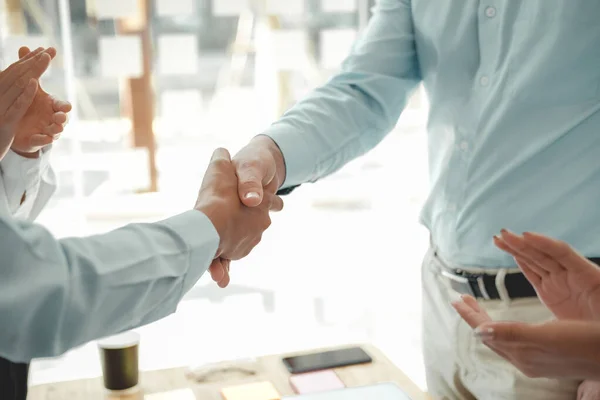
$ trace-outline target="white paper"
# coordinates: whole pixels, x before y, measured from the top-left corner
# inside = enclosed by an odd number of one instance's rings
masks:
[[[168,17],[187,16],[191,15],[195,13],[195,0],[156,0],[156,8],[158,16],[163,17]]]
[[[26,46],[32,51],[40,47],[46,48],[50,46],[50,41],[47,37],[39,35],[17,35],[13,36],[9,36],[4,39],[1,57],[2,61],[1,65],[3,69],[8,67],[11,64],[15,62],[19,59],[18,55],[18,51],[20,47]],[[49,77],[52,73],[54,62],[51,62],[49,67],[43,75],[41,81],[46,77]]]
[[[161,96],[162,114],[163,119],[171,121],[180,119],[187,124],[190,116],[198,115],[203,112],[203,102],[200,90],[190,90],[171,90],[163,92]]]
[[[357,0],[321,0],[322,11],[327,12],[355,12],[357,9]]]
[[[93,4],[95,5],[97,19],[113,19],[135,17],[138,12],[138,0],[95,0]]]
[[[249,0],[213,0],[212,4],[213,14],[216,16],[239,16],[243,12],[249,9],[250,5]]]
[[[270,15],[302,15],[304,12],[304,7],[305,5],[304,0],[267,0],[266,6],[267,14]]]
[[[176,34],[172,35],[163,35],[158,38],[158,70],[161,75],[189,75],[196,74],[198,70],[199,55],[198,48],[198,40],[196,35],[192,34]]]
[[[272,32],[273,44],[273,48],[276,65],[278,70],[283,70],[288,71],[301,69],[307,58],[307,38],[305,33],[301,30],[289,30],[285,31],[276,31]]]
[[[121,35],[123,36],[106,37],[100,38],[99,48],[100,60],[102,75],[106,77],[140,77],[143,73],[142,45],[140,36],[134,35]]]
[[[357,31],[352,29],[338,29],[336,30],[325,30],[321,32],[320,43],[321,66],[326,69],[338,69],[349,54],[357,36]]]

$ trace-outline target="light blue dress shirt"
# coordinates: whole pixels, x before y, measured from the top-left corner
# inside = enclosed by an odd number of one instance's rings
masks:
[[[493,247],[492,238],[502,227],[518,231],[538,231],[568,241],[587,256],[600,256],[600,22],[600,0],[379,0],[370,23],[357,42],[339,74],[298,104],[266,132],[278,143],[285,157],[287,168],[286,186],[318,180],[376,146],[395,125],[412,92],[421,81],[424,85],[431,105],[428,124],[429,160],[431,190],[420,219],[429,229],[441,255],[452,264],[490,268],[514,265],[514,260]],[[403,186],[403,181],[390,181],[389,185]],[[395,256],[402,257],[402,246]]]
[[[4,216],[0,218],[0,356],[15,362],[27,362],[34,358],[57,356],[72,348],[98,338],[134,328],[160,319],[175,311],[180,300],[208,268],[217,250],[220,238],[210,220],[202,212],[191,211],[155,224],[133,224],[106,234],[88,237],[57,240],[43,227]]]

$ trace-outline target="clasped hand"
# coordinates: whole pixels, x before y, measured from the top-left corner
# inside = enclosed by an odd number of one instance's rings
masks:
[[[283,200],[273,192],[266,192],[261,198],[260,203],[250,207],[241,202],[238,190],[238,176],[235,165],[232,161],[228,151],[224,149],[217,149],[213,155],[208,169],[205,175],[195,208],[205,214],[212,222],[220,237],[220,244],[213,263],[210,268],[212,278],[222,287],[226,287],[229,283],[229,265],[231,260],[238,260],[246,257],[261,240],[263,232],[268,229],[271,223],[269,212],[274,211],[280,211],[283,207]]]

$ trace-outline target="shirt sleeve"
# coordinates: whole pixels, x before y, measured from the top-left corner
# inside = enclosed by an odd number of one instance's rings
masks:
[[[355,44],[351,53],[343,64],[341,72],[297,104],[264,133],[272,138],[279,146],[285,159],[287,175],[283,188],[314,181],[334,172],[350,161],[365,153],[377,145],[394,127],[411,94],[421,80],[416,53],[410,0],[380,0],[374,10],[373,16],[368,26]]]
[[[174,312],[179,301],[208,268],[215,255],[220,239],[210,220],[201,212],[191,211],[155,224],[132,224],[106,234],[82,238],[56,239],[43,227],[27,222],[5,217],[0,217],[0,250],[2,257],[0,277],[0,356],[15,362],[27,362],[34,358],[57,356],[88,341],[125,331],[157,320]]]
[[[4,187],[2,193],[6,196],[2,201],[3,208],[6,208],[7,214],[14,216],[20,219],[27,219],[31,220],[35,219],[54,191],[56,186],[55,176],[50,167],[50,146],[40,151],[40,156],[35,159],[31,159],[20,156],[11,150],[6,155],[0,162],[1,178],[1,183]]]

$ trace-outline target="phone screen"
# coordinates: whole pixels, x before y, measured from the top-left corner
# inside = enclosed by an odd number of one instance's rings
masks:
[[[287,369],[293,374],[316,371],[372,362],[372,358],[362,349],[358,347],[337,350],[298,356],[294,357],[284,358],[283,362]]]

